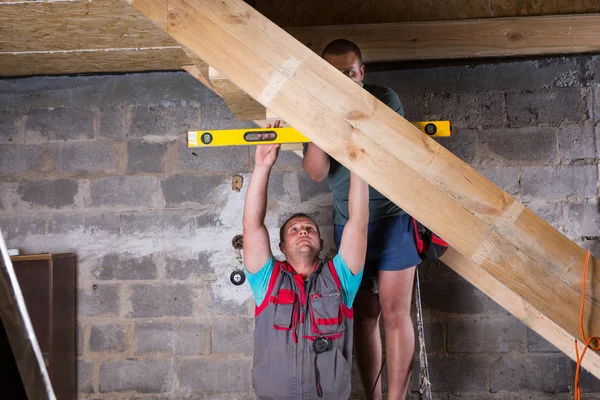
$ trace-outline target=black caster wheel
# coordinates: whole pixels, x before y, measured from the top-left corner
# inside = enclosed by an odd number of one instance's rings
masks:
[[[246,278],[243,270],[235,270],[230,274],[230,279],[231,283],[237,286],[242,285],[245,281]]]

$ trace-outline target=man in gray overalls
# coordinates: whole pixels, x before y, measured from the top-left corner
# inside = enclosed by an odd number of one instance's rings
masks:
[[[243,248],[246,273],[256,301],[254,355],[252,374],[253,386],[258,399],[349,399],[351,389],[353,302],[360,285],[366,253],[368,222],[368,185],[352,172],[349,193],[349,219],[345,227],[337,255],[333,260],[325,261],[318,259],[323,246],[318,225],[307,214],[295,214],[284,223],[280,230],[280,249],[287,261],[277,261],[272,255],[268,231],[264,223],[267,205],[267,189],[270,173],[278,155],[279,145],[262,145],[256,147],[255,166],[246,196],[243,219]]]

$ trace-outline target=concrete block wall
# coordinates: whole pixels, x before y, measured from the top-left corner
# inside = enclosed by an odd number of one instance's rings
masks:
[[[252,165],[252,150],[247,148],[189,150],[185,146],[186,129],[248,127],[252,122],[235,120],[223,102],[186,73],[156,73],[109,76],[51,77],[0,80],[0,227],[9,245],[30,252],[74,251],[78,258],[78,348],[79,394],[81,399],[253,399],[250,376],[252,360],[253,303],[248,285],[232,286],[228,274],[239,265],[230,240],[241,231],[241,212]],[[396,88],[410,120],[452,119],[455,134],[442,143],[578,243],[600,255],[600,215],[598,211],[598,101],[600,78],[596,57],[590,56],[371,73],[367,80]],[[431,373],[436,399],[569,399],[574,364],[477,290],[441,264],[421,269]],[[325,183],[313,183],[301,169],[300,159],[292,153],[282,153],[270,181],[268,224],[275,250],[278,226],[291,212],[304,211],[316,216],[326,240],[325,252],[332,250],[331,199]],[[586,376],[583,384],[590,398],[600,397],[597,381]],[[240,193],[231,189],[232,176],[242,175],[245,184]],[[354,382],[357,398],[363,396],[359,381]]]

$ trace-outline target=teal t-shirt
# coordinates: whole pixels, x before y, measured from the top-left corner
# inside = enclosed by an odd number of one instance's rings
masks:
[[[363,269],[354,276],[340,254],[338,253],[333,260],[334,266],[340,280],[340,284],[342,292],[342,300],[347,307],[351,308],[355,297],[359,289],[363,273]],[[255,298],[256,304],[260,305],[265,298],[274,267],[277,261],[272,255],[269,260],[262,266],[260,270],[255,273],[251,273],[246,269],[244,269],[250,286]]]
[[[348,202],[348,198],[350,183],[350,171],[330,156],[330,167],[328,175],[328,181],[329,187],[333,194],[333,223],[339,225],[345,225],[349,219]],[[398,216],[404,214],[403,210],[376,190],[369,186],[369,222],[373,222],[385,217]],[[395,91],[390,88],[376,85],[366,84],[362,87],[401,116],[404,116],[404,111],[398,95]]]

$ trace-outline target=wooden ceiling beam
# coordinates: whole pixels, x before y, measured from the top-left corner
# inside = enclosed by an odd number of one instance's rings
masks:
[[[455,59],[501,57],[585,53],[595,53],[600,51],[600,14],[584,14],[579,15],[497,18],[466,20],[419,22],[292,28],[286,29],[289,33],[315,52],[320,53],[326,44],[337,38],[344,38],[354,41],[361,49],[365,62]]]
[[[533,305],[547,317],[574,337],[579,338],[580,282],[585,251],[477,172],[376,99],[281,29],[240,0],[133,0],[132,5],[139,9],[157,4],[168,4],[168,19],[159,23],[180,43],[190,49],[264,106],[271,109],[345,166],[356,172],[372,186],[441,236],[476,265]],[[590,335],[600,334],[600,319],[590,317],[600,312],[600,263],[593,257],[590,262],[590,286],[586,296],[588,304],[584,317]]]

